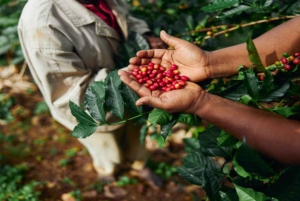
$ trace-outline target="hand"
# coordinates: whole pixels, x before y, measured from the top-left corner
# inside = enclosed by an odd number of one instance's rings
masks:
[[[200,106],[201,108],[201,101],[204,95],[205,95],[205,91],[201,87],[196,84],[191,82],[187,82],[187,84],[184,88],[170,91],[168,92],[164,92],[156,90],[155,91],[151,91],[146,87],[142,85],[137,82],[131,77],[130,73],[123,70],[119,70],[118,73],[122,81],[138,94],[141,98],[137,100],[136,105],[140,106],[141,105],[146,105],[164,110],[169,113],[181,112],[188,113],[195,113]],[[183,102],[182,97],[185,97]]]
[[[182,39],[178,38],[168,35],[165,31],[161,31],[160,36],[163,41],[170,46],[171,46],[175,49],[158,49],[144,50],[137,52],[137,57],[131,58],[129,62],[131,62],[127,69],[132,70],[138,66],[147,64],[151,61],[154,63],[156,63],[168,68],[172,64],[176,64],[179,68],[180,73],[189,77],[191,81],[196,82],[204,80],[210,77],[211,74],[209,64],[209,53],[202,50],[195,45]]]

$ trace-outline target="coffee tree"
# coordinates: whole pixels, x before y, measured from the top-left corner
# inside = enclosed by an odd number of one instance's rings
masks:
[[[246,42],[250,61],[254,64],[246,70],[241,66],[238,75],[221,79],[209,80],[199,84],[209,92],[237,102],[281,115],[286,118],[298,119],[300,112],[299,52],[282,55],[282,59],[269,66],[263,66],[252,39],[272,28],[298,15],[300,11],[300,1],[282,0],[226,0],[204,1],[187,0],[175,1],[171,0],[141,1],[128,1],[132,6],[132,14],[148,22],[155,34],[159,34],[160,30],[165,30],[170,34],[191,42],[206,50],[212,50],[243,42]],[[202,186],[206,193],[206,200],[216,201],[223,200],[251,200],[255,201],[276,200],[300,200],[300,166],[286,166],[250,148],[244,141],[240,141],[214,125],[209,125],[204,131],[197,133],[197,138],[190,138],[184,140],[190,151],[187,156],[183,158],[183,164],[179,169],[179,175],[190,183]],[[191,125],[200,125],[201,120],[194,115],[186,114],[169,114],[156,108],[138,107],[134,104],[138,97],[134,92],[121,82],[116,71],[112,71],[103,82],[94,82],[89,86],[85,96],[83,109],[72,102],[70,104],[71,111],[79,123],[71,134],[76,137],[86,137],[92,134],[98,126],[134,121],[145,124],[141,130],[141,141],[145,136],[151,126],[164,138],[171,134],[172,128],[176,123],[181,122]],[[123,45],[123,57],[119,60],[121,64],[134,55],[137,50],[148,48],[146,43],[139,34],[132,34],[130,40]],[[116,122],[107,122],[105,116],[108,111],[121,120]],[[216,157],[225,159],[221,165],[214,160]],[[289,39],[280,39],[279,35],[279,43]]]

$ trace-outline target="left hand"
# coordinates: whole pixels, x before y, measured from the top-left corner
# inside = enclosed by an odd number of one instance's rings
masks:
[[[143,105],[148,105],[148,106],[164,110],[169,113],[174,113],[178,112],[191,113],[195,114],[198,109],[202,107],[202,100],[206,93],[200,86],[196,84],[191,82],[187,82],[187,84],[184,88],[180,89],[173,90],[168,92],[158,91],[160,90],[151,91],[146,87],[140,84],[131,76],[130,71],[119,70],[118,73],[122,82],[129,86],[133,90],[138,94],[141,98],[137,100],[136,105],[140,106]],[[182,97],[185,97],[183,102]]]

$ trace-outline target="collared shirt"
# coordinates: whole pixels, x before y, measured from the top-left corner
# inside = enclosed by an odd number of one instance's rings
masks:
[[[116,30],[120,35],[121,33],[121,31],[116,19],[116,18],[113,14],[111,10],[107,4],[106,1],[100,0],[98,0],[98,1],[97,5],[91,4],[81,4],[85,7],[91,11],[99,17],[111,27]]]
[[[70,100],[79,105],[81,104],[88,84],[94,80],[103,80],[109,71],[114,69],[115,65],[113,55],[118,54],[118,50],[120,45],[120,38],[117,32],[98,17],[75,0],[29,0],[23,9],[18,26],[19,37],[24,55],[32,75],[50,109],[52,116],[63,125],[72,130],[78,124],[72,115],[68,105]],[[122,0],[109,0],[107,2],[117,20],[125,39],[127,38],[129,31],[133,30],[139,33],[150,31],[146,23],[129,15],[126,2]],[[101,129],[110,129],[103,126]]]

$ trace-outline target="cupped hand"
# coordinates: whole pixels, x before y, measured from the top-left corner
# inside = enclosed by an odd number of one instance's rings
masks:
[[[168,92],[158,91],[160,90],[151,91],[146,87],[140,84],[131,76],[130,72],[122,70],[119,70],[118,73],[123,83],[127,85],[138,94],[141,98],[137,100],[136,105],[140,106],[143,105],[147,105],[152,107],[161,109],[169,113],[183,112],[184,113],[195,113],[200,105],[202,99],[205,92],[200,86],[196,84],[191,82],[187,82],[187,84],[184,88],[180,89],[173,90]]]
[[[209,66],[209,53],[200,49],[200,48],[193,44],[189,42],[179,38],[174,37],[168,34],[164,31],[161,31],[160,36],[162,40],[173,49],[156,49],[144,50],[137,52],[137,56],[130,59],[128,69],[131,70],[141,65],[147,65],[150,61],[168,68],[173,64],[177,65],[181,74],[189,77],[192,82],[198,82],[210,78],[211,74]]]

